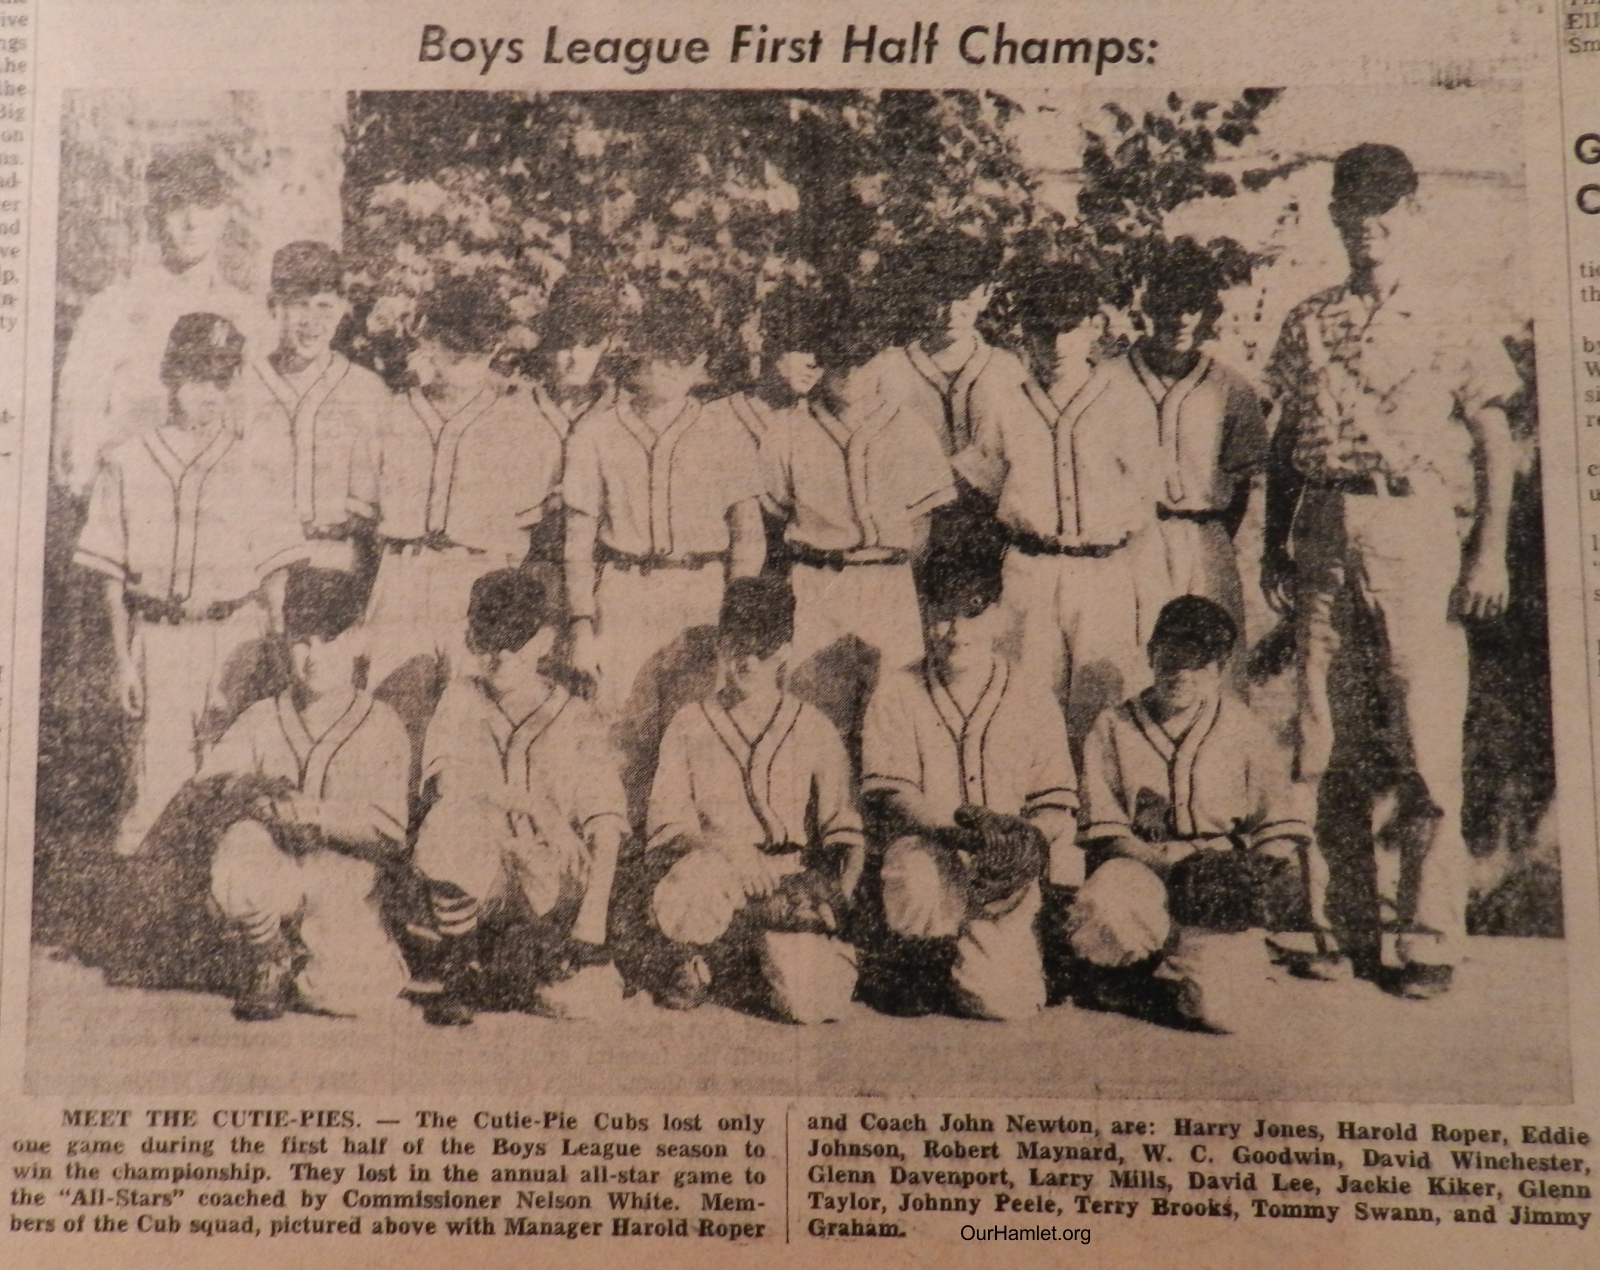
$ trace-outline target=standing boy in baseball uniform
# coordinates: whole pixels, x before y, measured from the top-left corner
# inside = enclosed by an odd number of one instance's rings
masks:
[[[598,372],[610,344],[610,327],[614,320],[614,305],[608,292],[593,281],[567,274],[553,287],[539,325],[539,345],[534,356],[536,367],[529,385],[536,411],[564,446],[575,424],[601,403],[611,390]],[[565,552],[566,516],[559,489],[552,492],[552,505],[532,532],[528,563],[545,586],[550,599],[565,596]]]
[[[765,506],[781,527],[796,609],[789,684],[796,693],[825,711],[854,753],[858,752],[862,710],[879,678],[922,661],[922,629],[912,569],[927,544],[932,513],[956,498],[953,474],[933,434],[893,397],[875,391],[872,374],[843,352],[827,348],[819,331],[807,343],[823,349],[827,368],[818,390],[772,418],[760,451],[765,480]]]
[[[1245,379],[1201,349],[1214,336],[1226,280],[1212,258],[1190,238],[1182,237],[1163,254],[1140,302],[1150,328],[1134,347],[1128,360],[1147,394],[1150,419],[1137,425],[1155,430],[1161,460],[1155,475],[1156,527],[1166,561],[1167,587],[1140,603],[1153,613],[1170,597],[1186,594],[1202,595],[1224,606],[1242,631],[1244,619],[1243,598],[1233,540],[1247,507],[1252,474],[1262,466],[1268,441],[1260,401]]]
[[[569,440],[562,494],[567,511],[566,569],[573,618],[572,667],[596,683],[596,705],[623,757],[624,779],[636,816],[641,815],[661,733],[680,703],[703,691],[711,652],[692,632],[715,624],[726,578],[757,575],[764,566],[766,547],[759,502],[762,486],[756,442],[726,401],[703,403],[698,397],[714,332],[702,302],[686,292],[664,292],[650,298],[630,337],[621,392],[578,422]]]
[[[1063,703],[1072,743],[1079,744],[1099,712],[1145,680],[1140,636],[1153,615],[1140,616],[1140,596],[1160,589],[1144,579],[1163,577],[1165,567],[1155,535],[1151,473],[1157,469],[1158,453],[1154,426],[1130,426],[1130,421],[1151,422],[1148,396],[1125,354],[1100,362],[1085,377],[1079,342],[1069,337],[1099,312],[1099,299],[1087,273],[1061,265],[1057,287],[1030,289],[1019,316],[1029,343],[1064,345],[1046,383],[1025,373],[993,378],[971,397],[972,444],[952,461],[956,470],[993,503],[1010,542],[1003,567],[1005,604],[1021,616],[1021,674]]]
[[[856,980],[854,950],[839,937],[847,901],[859,880],[866,852],[860,823],[852,801],[849,765],[842,742],[826,717],[782,688],[789,641],[793,630],[793,598],[780,577],[733,579],[722,602],[717,635],[718,690],[680,711],[668,726],[650,796],[648,854],[665,865],[648,898],[649,920],[667,941],[657,1001],[682,1008],[699,1003],[718,978],[734,992],[732,966],[753,944],[770,1004],[781,1014],[802,1023],[836,1019],[847,1009]]]
[[[534,407],[528,393],[490,367],[513,320],[491,280],[474,277],[446,279],[418,301],[419,335],[411,365],[423,382],[381,418],[360,468],[355,497],[374,514],[381,558],[368,609],[372,682],[376,688],[402,667],[407,674],[389,688],[409,726],[419,732],[448,677],[463,664],[466,609],[474,581],[490,571],[521,565],[530,548],[530,534],[548,512],[561,473],[562,440]]]
[[[1294,863],[1313,841],[1289,779],[1289,756],[1242,702],[1222,690],[1223,667],[1237,640],[1237,629],[1224,608],[1200,596],[1180,596],[1162,607],[1148,646],[1153,686],[1099,716],[1084,746],[1082,835],[1093,865],[1064,923],[1072,951],[1084,962],[1081,989],[1091,1003],[1229,1031],[1270,971],[1264,930],[1284,908],[1293,910],[1293,880],[1304,875]]]
[[[557,1016],[591,1013],[621,998],[621,981],[604,945],[619,848],[627,834],[626,806],[613,752],[593,708],[546,674],[561,629],[561,611],[539,580],[520,570],[500,570],[476,580],[467,621],[474,673],[459,675],[445,690],[428,728],[422,779],[433,803],[419,831],[414,864],[427,883],[437,928],[444,939],[441,979],[435,991],[413,989],[429,1024],[459,1025],[471,1022],[479,967],[490,961],[480,942],[485,926],[531,925],[534,965],[518,967],[518,978],[535,982],[518,1003]]]
[[[1334,165],[1330,215],[1344,242],[1351,272],[1347,281],[1305,301],[1287,317],[1267,377],[1282,414],[1271,447],[1262,582],[1270,603],[1295,615],[1300,686],[1298,776],[1318,789],[1330,772],[1372,771],[1380,747],[1399,771],[1396,821],[1387,835],[1402,842],[1402,892],[1395,898],[1398,965],[1380,976],[1400,995],[1426,999],[1449,989],[1465,933],[1469,859],[1462,831],[1463,745],[1470,668],[1464,620],[1492,619],[1504,611],[1509,588],[1506,548],[1515,459],[1504,405],[1522,386],[1504,347],[1426,279],[1407,269],[1406,252],[1423,249],[1417,173],[1405,154],[1393,146],[1367,143],[1343,152]],[[1347,655],[1372,648],[1385,671],[1375,688],[1388,704],[1380,736],[1329,685]]]
[[[352,506],[352,482],[357,455],[365,452],[368,436],[399,402],[378,376],[335,351],[331,344],[349,308],[344,292],[343,269],[338,253],[322,242],[292,242],[274,253],[268,307],[278,326],[276,345],[263,355],[258,352],[241,375],[239,409],[250,431],[276,429],[286,434],[293,452],[292,489],[296,512],[309,543],[312,561],[320,567],[356,570],[357,511],[368,515],[372,508]]]
[[[74,561],[102,575],[116,661],[119,704],[138,729],[133,766],[134,799],[122,819],[116,849],[122,855],[138,854],[152,825],[173,794],[197,771],[205,750],[243,703],[231,698],[230,688],[246,676],[252,647],[278,625],[285,569],[306,557],[306,544],[289,495],[290,451],[273,435],[246,436],[229,416],[228,391],[243,364],[244,338],[225,317],[191,312],[174,323],[159,368],[168,392],[167,415],[160,425],[144,427],[102,452]]]
[[[761,376],[749,390],[733,394],[727,400],[760,447],[781,425],[786,411],[803,406],[823,379],[824,371],[817,357],[826,323],[830,320],[830,307],[825,297],[786,286],[764,300],[761,312]]]
[[[404,964],[385,927],[376,890],[380,871],[404,853],[408,809],[409,743],[400,718],[363,688],[358,666],[365,645],[358,582],[347,570],[297,569],[288,581],[284,612],[285,637],[291,649],[292,686],[244,711],[207,756],[199,779],[227,778],[234,817],[217,839],[211,870],[211,897],[254,954],[254,974],[233,1010],[245,1022],[275,1019],[291,1008],[350,1016],[394,1002],[405,981]]]
[[[1015,617],[1000,604],[1000,543],[996,533],[988,543],[979,535],[936,541],[918,572],[928,625],[926,661],[887,674],[868,705],[864,726],[862,796],[887,844],[881,871],[884,914],[893,935],[953,947],[950,1006],[959,1013],[988,1018],[1027,1017],[1046,1004],[1045,976],[1035,927],[1046,873],[1082,877],[1076,834],[1077,785],[1060,708],[1052,696],[1032,691],[1015,672],[1009,638]]]
[[[904,345],[885,349],[869,363],[880,389],[892,402],[923,420],[949,456],[971,444],[974,422],[971,411],[973,390],[999,352],[978,331],[978,321],[991,304],[1001,257],[1000,246],[957,231],[944,231],[917,245],[917,260],[906,262],[897,292],[909,293],[904,303],[932,306],[932,318],[911,324],[924,326],[928,333]],[[884,268],[892,271],[898,262],[889,261]]]

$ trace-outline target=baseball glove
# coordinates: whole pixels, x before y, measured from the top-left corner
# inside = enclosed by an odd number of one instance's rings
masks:
[[[967,834],[963,848],[973,855],[969,881],[971,902],[981,906],[1006,898],[1042,875],[1049,845],[1040,829],[1020,817],[997,813],[981,807],[964,806],[955,815],[956,824]]]

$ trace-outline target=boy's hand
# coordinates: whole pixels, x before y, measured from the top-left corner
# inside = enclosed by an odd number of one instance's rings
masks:
[[[594,684],[599,684],[600,674],[596,637],[593,618],[575,620],[572,626],[572,640],[570,656],[571,668]]]
[[[142,672],[132,656],[127,654],[120,654],[117,659],[117,702],[124,714],[131,719],[140,719],[145,715],[145,691]]]
[[[754,847],[726,849],[724,853],[741,885],[747,898],[761,898],[771,894],[776,888],[780,880],[770,857]]]

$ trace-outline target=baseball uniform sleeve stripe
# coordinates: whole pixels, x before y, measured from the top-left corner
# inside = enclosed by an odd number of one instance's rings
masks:
[[[1108,837],[1132,836],[1131,824],[1123,818],[1118,820],[1104,820],[1091,822],[1083,828],[1080,837],[1086,840]]]
[[[1046,809],[1057,809],[1067,811],[1076,811],[1080,803],[1076,790],[1064,786],[1046,790],[1031,792],[1026,796],[1023,814]]]
[[[115,579],[126,582],[133,580],[124,564],[79,546],[75,551],[73,559],[76,564]]]
[[[1276,839],[1292,838],[1310,842],[1313,836],[1312,828],[1303,821],[1296,819],[1283,819],[1264,824],[1251,831],[1247,837],[1251,846],[1257,846]]]

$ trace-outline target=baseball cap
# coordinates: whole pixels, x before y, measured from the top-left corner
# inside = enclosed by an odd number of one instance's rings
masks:
[[[160,367],[160,378],[167,384],[202,381],[226,386],[237,373],[243,362],[244,337],[228,319],[217,314],[203,312],[186,314],[179,318],[171,329]]]

